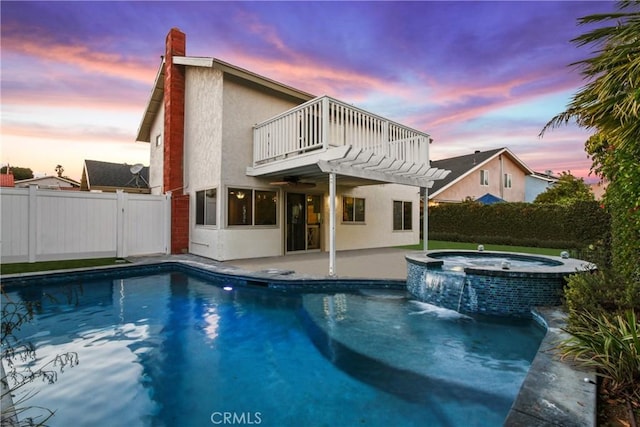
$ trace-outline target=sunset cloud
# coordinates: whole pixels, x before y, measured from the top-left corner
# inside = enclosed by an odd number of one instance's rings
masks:
[[[571,127],[538,138],[539,129],[554,115],[563,110],[568,99],[583,83],[578,73],[566,65],[589,55],[569,42],[586,29],[576,25],[577,17],[614,10],[608,2],[1,2],[2,163],[20,158],[35,170],[50,170],[52,149],[68,171],[80,171],[83,158],[131,157],[129,163],[148,163],[148,147],[133,142],[164,51],[165,35],[174,26],[187,33],[187,55],[215,57],[316,95],[327,94],[431,134],[436,139],[431,152],[435,159],[466,153],[470,150],[507,146],[534,169],[572,170],[586,175],[590,165],[583,148],[587,133]]]

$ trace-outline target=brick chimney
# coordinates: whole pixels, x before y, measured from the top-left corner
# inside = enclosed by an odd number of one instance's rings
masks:
[[[189,195],[184,193],[183,189],[184,183],[184,126],[185,92],[185,66],[173,64],[173,56],[186,56],[186,35],[176,28],[172,28],[166,38],[166,44],[164,86],[164,138],[163,142],[164,150],[163,179],[164,192],[172,192],[171,211],[171,254],[187,253],[189,245]]]

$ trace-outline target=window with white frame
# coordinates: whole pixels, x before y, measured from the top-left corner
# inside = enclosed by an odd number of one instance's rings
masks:
[[[196,225],[216,225],[217,197],[217,190],[214,188],[196,192],[196,208],[195,212],[196,220]]]
[[[488,186],[489,184],[489,171],[487,170],[480,170],[480,185],[483,186]]]
[[[365,198],[360,198],[348,196],[343,196],[343,222],[358,223],[358,222],[362,223],[365,222]]]
[[[227,200],[228,210],[228,225],[232,226],[241,225],[277,225],[277,193],[274,191],[267,191],[239,188],[229,188]]]
[[[393,231],[412,230],[412,202],[408,201],[393,201]]]
[[[504,176],[504,188],[512,188],[512,174],[505,173]]]

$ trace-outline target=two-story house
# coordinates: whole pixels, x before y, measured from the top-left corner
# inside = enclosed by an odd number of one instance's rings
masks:
[[[150,143],[149,186],[153,194],[172,193],[172,253],[188,252],[219,260],[285,255],[303,251],[326,251],[330,252],[329,273],[334,274],[336,250],[415,244],[419,241],[420,188],[427,188],[449,172],[429,165],[429,135],[327,96],[318,97],[211,57],[191,57],[186,55],[186,36],[174,27],[167,36],[166,49],[136,139]]]
[[[508,148],[498,148],[493,150],[483,151],[476,151],[470,154],[430,162],[432,167],[446,169],[452,171],[443,179],[435,182],[429,193],[430,204],[447,203],[458,203],[468,199],[489,203],[497,201],[518,202],[528,201],[527,197],[528,178],[535,173]]]

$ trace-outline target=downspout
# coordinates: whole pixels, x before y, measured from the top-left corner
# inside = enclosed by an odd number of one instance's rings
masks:
[[[504,169],[503,158],[502,153],[499,157],[500,163],[500,179],[499,177],[500,183],[500,198],[504,200]]]

